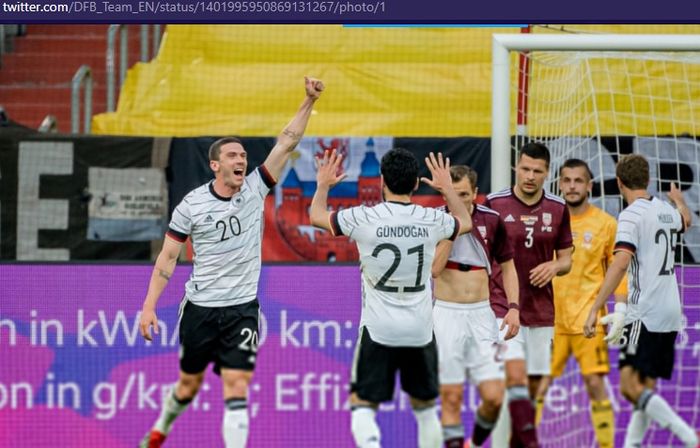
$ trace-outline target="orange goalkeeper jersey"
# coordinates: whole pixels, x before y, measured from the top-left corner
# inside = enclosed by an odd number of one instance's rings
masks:
[[[608,266],[612,263],[617,224],[615,219],[597,207],[591,206],[584,214],[579,216],[571,215],[571,228],[575,249],[572,256],[572,267],[568,275],[553,278],[555,313],[555,332],[569,334],[579,334],[583,332],[583,326],[593,303],[602,283]],[[627,280],[626,275],[614,293],[627,295]],[[605,312],[603,308],[601,317]]]

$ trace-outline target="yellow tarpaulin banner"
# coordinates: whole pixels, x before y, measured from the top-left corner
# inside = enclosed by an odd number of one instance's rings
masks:
[[[117,111],[94,116],[92,128],[95,134],[166,136],[236,135],[247,136],[274,136],[291,117],[303,96],[303,76],[308,75],[323,79],[328,89],[316,108],[307,135],[348,136],[373,135],[411,136],[489,136],[491,125],[491,38],[493,33],[519,33],[517,28],[350,28],[335,25],[172,25],[167,28],[158,57],[149,63],[139,63],[131,69],[121,90]],[[574,25],[582,32],[638,33],[700,33],[699,26],[596,26]],[[602,115],[598,124],[603,135],[626,131],[612,116]],[[659,74],[652,73],[652,91],[664,92],[669,88],[663,77],[665,67],[659,66]],[[633,110],[647,111],[649,98],[639,98],[639,104],[630,103],[617,113],[628,114]],[[514,85],[518,57],[513,54],[511,73]],[[668,114],[662,103],[652,105],[656,114]],[[603,104],[610,99],[608,91],[595,100]],[[674,133],[670,125],[668,129],[652,129],[658,133]],[[561,32],[537,27],[533,32]],[[515,94],[511,91],[511,104],[515,105]],[[513,106],[511,123],[515,123]]]

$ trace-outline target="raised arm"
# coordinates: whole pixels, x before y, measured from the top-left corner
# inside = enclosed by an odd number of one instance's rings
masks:
[[[684,229],[687,229],[692,223],[692,215],[685,202],[684,197],[681,191],[676,187],[675,183],[671,183],[671,188],[668,194],[669,199],[674,203],[683,220],[684,224]]]
[[[278,137],[275,145],[265,161],[264,164],[270,174],[277,180],[278,180],[289,157],[302,138],[309,120],[314,104],[319,97],[324,88],[323,83],[319,80],[312,78],[305,77],[305,84],[306,96],[295,116],[291,121],[281,132]]]
[[[337,154],[335,150],[331,152],[325,151],[322,158],[317,158],[316,162],[318,167],[317,174],[317,184],[310,208],[310,221],[312,225],[331,231],[330,214],[327,204],[327,200],[329,191],[332,187],[344,179],[347,175],[342,170],[342,155]]]
[[[157,317],[155,312],[157,303],[175,268],[181,249],[182,243],[167,236],[164,239],[163,247],[156,260],[149,284],[148,290],[144,302],[140,319],[140,328],[141,334],[146,340],[151,341],[152,337],[150,331],[151,325],[155,334],[159,334]]]
[[[465,206],[459,198],[453,187],[450,172],[450,163],[449,158],[443,159],[442,153],[438,153],[437,157],[431,152],[425,160],[428,168],[431,174],[432,180],[424,177],[420,180],[442,194],[452,215],[459,220],[460,224],[459,235],[470,232],[472,228],[472,224],[471,217]]]

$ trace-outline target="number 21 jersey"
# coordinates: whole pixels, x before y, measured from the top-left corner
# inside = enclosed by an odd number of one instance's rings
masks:
[[[330,218],[333,235],[346,235],[357,243],[360,259],[362,278],[362,312],[360,325],[366,327],[373,340],[386,346],[424,346],[432,341],[432,291],[430,279],[432,263],[437,243],[444,239],[454,239],[459,231],[459,221],[443,211],[410,203],[384,202],[372,207],[358,206],[332,213]]]

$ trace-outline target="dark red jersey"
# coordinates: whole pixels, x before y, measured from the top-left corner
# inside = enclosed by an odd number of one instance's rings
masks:
[[[518,199],[511,188],[488,195],[486,205],[499,213],[506,227],[508,236],[514,251],[514,262],[519,278],[520,320],[522,325],[537,327],[554,325],[553,291],[551,282],[544,287],[540,288],[531,285],[529,278],[531,270],[540,264],[554,259],[556,250],[566,249],[573,246],[569,213],[564,200],[548,193],[544,193],[541,199],[533,205],[528,205]],[[498,317],[503,317],[507,311],[507,302],[503,287],[500,266],[494,266],[490,294],[492,307]]]

